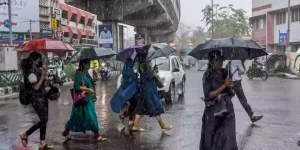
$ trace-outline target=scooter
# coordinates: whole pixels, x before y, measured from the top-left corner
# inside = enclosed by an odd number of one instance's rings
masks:
[[[267,80],[268,76],[268,74],[266,70],[264,65],[261,65],[256,68],[252,68],[251,65],[247,72],[247,75],[249,79],[253,79],[255,77],[259,77],[263,80]]]
[[[58,69],[62,69],[60,68],[58,68],[54,65],[48,65],[48,76],[47,74],[48,83],[51,85],[55,84],[59,84],[60,86],[64,86],[63,85],[66,81],[66,75],[64,71],[60,71],[60,76],[58,70]]]
[[[107,81],[110,77],[112,75],[110,73],[110,69],[105,65],[107,64],[103,63],[101,65],[100,71],[100,75],[103,82],[106,78]]]

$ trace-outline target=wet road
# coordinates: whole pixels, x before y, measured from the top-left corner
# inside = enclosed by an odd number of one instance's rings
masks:
[[[49,107],[49,119],[47,133],[47,137],[48,143],[55,145],[55,149],[60,150],[66,149],[73,150],[87,149],[92,150],[100,149],[107,150],[151,150],[159,149],[168,150],[197,150],[199,146],[202,114],[204,109],[204,103],[199,99],[203,94],[201,80],[203,72],[198,72],[193,68],[186,72],[187,76],[186,93],[185,98],[178,100],[171,106],[166,106],[166,114],[163,115],[165,122],[173,125],[174,129],[165,134],[161,133],[159,125],[154,118],[143,117],[141,125],[146,129],[146,133],[133,133],[129,132],[128,128],[121,124],[117,115],[112,112],[109,106],[109,101],[116,88],[116,79],[112,79],[108,82],[98,83],[98,100],[96,103],[96,108],[102,135],[108,138],[108,141],[100,143],[94,142],[92,133],[82,134],[80,133],[72,134],[76,139],[63,143],[64,139],[60,134],[64,130],[64,126],[70,115],[72,103],[69,92],[71,85],[62,88],[62,95],[59,101],[51,101]],[[271,78],[264,82],[259,79],[249,80],[244,77],[243,85],[249,102],[255,113],[265,115],[262,120],[254,124],[251,123],[244,110],[236,98],[233,99],[236,113],[236,132],[239,149],[250,150],[288,150],[299,149],[296,143],[300,134],[300,117],[297,116],[300,114],[300,102],[299,97],[300,81],[275,78]],[[20,105],[18,99],[7,98],[5,99],[0,99],[0,150],[4,150],[17,149],[21,147],[20,140],[18,134],[25,131],[34,123],[38,120],[32,108],[26,107]],[[29,138],[29,149],[36,149],[39,141],[39,130]]]

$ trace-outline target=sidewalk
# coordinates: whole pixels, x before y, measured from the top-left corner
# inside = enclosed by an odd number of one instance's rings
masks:
[[[17,85],[15,86],[10,86],[4,87],[0,87],[0,98],[3,98],[13,96],[18,95],[19,90],[19,86]],[[73,84],[73,80],[71,79],[67,79],[67,80],[64,84],[64,85],[68,85]],[[120,71],[113,71],[112,73],[112,77],[116,76],[120,74]]]

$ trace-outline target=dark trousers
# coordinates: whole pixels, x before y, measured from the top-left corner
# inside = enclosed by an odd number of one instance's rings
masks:
[[[135,117],[135,110],[137,105],[137,101],[135,97],[134,97],[130,100],[130,104],[127,110],[123,112],[123,114],[126,119],[128,116],[130,121],[134,121]]]
[[[233,81],[233,88],[241,104],[249,116],[253,115],[253,112],[250,106],[247,102],[247,98],[246,98],[242,87],[241,80],[237,81]]]
[[[38,129],[40,129],[40,140],[45,140],[46,134],[46,127],[48,119],[48,100],[47,100],[43,98],[38,98],[33,100],[32,105],[40,120],[39,122],[33,125],[30,129],[26,131],[26,133],[28,136],[30,135]]]

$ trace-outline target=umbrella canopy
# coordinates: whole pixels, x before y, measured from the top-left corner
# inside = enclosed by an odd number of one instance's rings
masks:
[[[135,46],[120,50],[120,51],[117,56],[117,60],[124,62],[129,58],[134,59],[136,55],[137,56],[144,56],[148,59],[146,60],[151,60],[160,57],[166,57],[175,51],[169,44],[165,43],[157,43],[155,44],[143,45]]]
[[[229,60],[242,59],[251,59],[262,56],[267,55],[269,55],[264,51],[264,47],[263,47],[256,42],[252,40],[245,40],[237,38],[223,38],[219,39],[212,39],[203,44],[198,45],[193,51],[189,53],[189,55],[194,57],[199,60],[207,60],[208,58],[208,54],[213,51],[220,51],[225,59]]]
[[[51,52],[68,51],[72,51],[76,50],[69,45],[69,44],[63,42],[63,41],[48,39],[37,39],[33,40],[27,41],[21,44],[15,48],[15,50],[20,51],[38,51],[43,52],[41,51],[47,52]]]
[[[74,62],[79,62],[81,60],[85,59],[96,60],[104,58],[109,57],[116,55],[117,54],[109,49],[105,48],[88,48],[90,49],[85,49],[74,54],[71,58],[69,62],[76,63]]]

